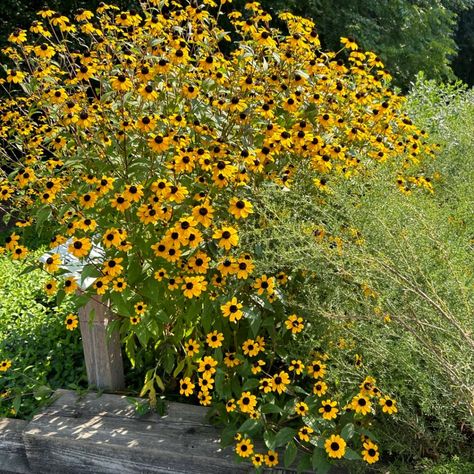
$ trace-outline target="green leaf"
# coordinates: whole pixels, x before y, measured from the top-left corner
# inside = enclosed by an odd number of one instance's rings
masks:
[[[155,380],[159,388],[163,391],[165,391],[165,386],[161,378],[157,375],[155,375]]]
[[[326,474],[331,468],[331,464],[328,459],[326,453],[323,449],[319,448],[315,448],[313,452],[312,459],[312,466],[314,470],[315,470],[317,474]]]
[[[296,430],[292,428],[288,427],[284,427],[276,434],[275,439],[275,447],[277,448],[281,446],[285,445],[293,439],[296,434]]]
[[[355,429],[354,424],[350,423],[349,423],[345,425],[341,431],[341,437],[346,441],[347,441],[352,438],[355,432]]]
[[[298,464],[297,469],[297,473],[299,474],[305,471],[307,471],[311,469],[312,465],[312,459],[310,454],[306,454],[301,457],[301,458]]]
[[[249,378],[251,379],[246,380],[242,388],[242,391],[249,391],[254,389],[259,386],[260,382],[259,380],[254,378]]]
[[[110,299],[116,312],[121,316],[130,317],[132,314],[132,309],[130,304],[128,304],[121,293],[113,292],[110,295]]]
[[[350,460],[360,460],[361,458],[361,457],[358,453],[351,449],[346,447],[344,458]]]
[[[83,268],[81,273],[81,277],[80,281],[82,285],[86,278],[91,277],[96,278],[100,276],[101,274],[99,270],[97,269],[95,265],[91,264],[86,264]]]
[[[34,271],[35,269],[36,271],[39,267],[36,265],[29,265],[25,267],[19,275],[20,276],[25,275]]]
[[[174,371],[173,372],[173,377],[177,377],[182,371],[184,367],[186,360],[187,359],[182,359],[178,364]],[[223,374],[217,374],[215,378],[216,390],[217,388],[217,380],[219,375],[221,375],[223,381]]]
[[[297,448],[294,442],[292,440],[287,446],[284,455],[284,462],[285,468],[287,468],[291,466],[295,460],[297,453]]]
[[[65,291],[61,289],[57,292],[56,297],[56,305],[59,307],[63,301],[66,295]]]
[[[260,424],[258,420],[252,419],[248,419],[239,427],[238,432],[243,433],[248,433],[255,430]]]
[[[263,405],[261,408],[262,413],[268,414],[271,413],[278,413],[278,414],[282,413],[282,409],[279,406],[272,403],[270,403]]]
[[[275,435],[273,432],[269,431],[265,431],[263,435],[264,442],[268,449],[273,450],[275,449]]]
[[[13,400],[13,408],[16,414],[19,412],[21,404],[22,399],[21,395],[16,395]]]
[[[36,230],[38,231],[41,227],[44,222],[49,219],[50,215],[51,215],[51,211],[50,207],[43,207],[37,212],[36,217]]]

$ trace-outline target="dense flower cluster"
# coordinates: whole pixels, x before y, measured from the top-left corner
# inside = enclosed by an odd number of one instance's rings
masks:
[[[306,320],[285,301],[285,284],[294,277],[288,268],[274,275],[255,274],[254,249],[240,248],[240,225],[264,225],[251,204],[255,187],[266,185],[293,187],[315,186],[323,199],[330,199],[331,186],[341,180],[358,180],[383,162],[393,162],[393,182],[405,193],[417,186],[431,190],[431,179],[420,171],[423,161],[433,154],[423,135],[400,110],[404,99],[387,88],[390,78],[376,54],[360,51],[354,41],[344,37],[340,53],[322,52],[314,23],[287,13],[279,15],[289,31],[286,35],[268,26],[271,18],[256,2],[247,4],[245,12],[227,13],[239,40],[229,55],[222,54],[220,44],[231,40],[215,21],[229,2],[206,0],[181,7],[167,0],[148,0],[141,11],[121,11],[112,5],[100,4],[96,12],[79,10],[73,19],[44,9],[28,31],[15,30],[5,51],[12,64],[1,84],[11,96],[1,102],[0,137],[2,141],[3,166],[0,177],[0,199],[8,208],[18,228],[5,242],[4,251],[21,261],[29,251],[21,242],[21,229],[29,225],[51,234],[51,252],[42,268],[52,275],[44,290],[52,297],[74,296],[82,282],[64,276],[57,246],[66,243],[69,253],[85,263],[83,275],[96,278],[84,295],[103,295],[119,317],[117,325],[132,363],[140,363],[138,345],[156,354],[156,366],[148,371],[142,393],[155,400],[157,390],[177,378],[179,393],[185,397],[195,395],[203,406],[211,405],[226,424],[226,436],[236,440],[236,454],[251,459],[256,467],[278,465],[278,448],[286,444],[285,464],[292,464],[299,448],[318,467],[329,458],[362,458],[369,463],[379,460],[378,448],[367,429],[376,412],[396,413],[396,402],[377,388],[375,379],[368,377],[349,394],[324,381],[332,366],[328,354],[309,350],[307,360],[300,360],[284,349],[305,331]],[[102,248],[106,255],[100,264],[87,258],[94,248]],[[269,452],[256,453],[254,438],[264,436]],[[77,327],[77,316],[69,315],[64,322],[71,331]]]

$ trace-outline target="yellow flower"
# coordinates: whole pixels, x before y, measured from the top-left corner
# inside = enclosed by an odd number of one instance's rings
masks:
[[[390,415],[396,413],[397,413],[398,410],[396,406],[396,401],[388,397],[382,397],[384,398],[380,398],[379,403],[381,407],[382,405],[382,410],[384,413],[388,413]]]
[[[367,440],[367,441],[363,443],[363,448],[362,452],[363,460],[367,462],[368,464],[372,464],[378,461],[379,457],[378,446],[370,441],[371,440]]]
[[[131,81],[127,76],[123,74],[118,74],[120,75],[115,76],[111,82],[111,84],[112,88],[116,91],[122,92],[126,92],[132,89],[133,85]]]
[[[71,331],[75,329],[78,326],[79,322],[77,316],[73,314],[70,314],[66,317],[65,322],[66,328]]]
[[[293,371],[296,373],[294,374],[300,375],[303,371],[305,367],[301,360],[297,359],[299,360],[293,360],[292,359],[291,364],[289,367],[289,371]]]
[[[57,282],[54,280],[50,280],[45,283],[44,288],[45,291],[48,296],[52,296],[56,294],[58,289],[57,286]]]
[[[239,406],[240,410],[244,413],[250,413],[254,411],[257,404],[257,401],[256,396],[247,391],[248,392],[243,392],[240,398],[237,403]]]
[[[250,439],[245,438],[238,443],[235,448],[235,452],[241,457],[246,458],[252,455],[254,451],[254,446],[251,441]]]
[[[311,427],[305,426],[301,428],[300,428],[298,432],[298,436],[301,441],[304,441],[309,442],[312,434],[314,431]]]
[[[92,246],[91,241],[87,238],[75,238],[72,243],[68,247],[68,252],[78,258],[82,258],[88,255],[90,250]]]
[[[49,273],[54,273],[58,271],[60,266],[62,262],[61,261],[60,255],[56,253],[55,253],[46,258],[44,265],[45,270]]]
[[[6,372],[12,365],[12,364],[11,360],[2,360],[0,363],[0,372]]]
[[[363,394],[359,394],[353,398],[351,404],[351,408],[357,413],[364,415],[366,415],[371,412],[371,403],[369,399],[365,396]]]
[[[219,240],[218,245],[226,250],[230,250],[232,246],[237,246],[239,241],[238,234],[236,229],[232,227],[225,226],[213,233],[213,238]]]
[[[323,401],[319,410],[319,413],[321,413],[324,419],[329,420],[335,419],[336,418],[339,411],[337,407],[337,402],[335,401],[331,401],[330,399],[326,399],[328,400]]]
[[[206,341],[210,348],[218,348],[222,346],[222,343],[224,339],[224,335],[216,330],[214,330],[214,331],[206,335]]]
[[[323,396],[327,391],[328,387],[326,383],[323,381],[317,381],[313,386],[313,394],[317,395],[319,397]]]
[[[275,391],[281,394],[286,390],[286,386],[290,384],[290,380],[288,374],[284,371],[280,371],[279,373],[274,375],[272,381],[272,391]]]
[[[343,438],[338,435],[333,434],[326,440],[324,446],[327,453],[330,458],[336,458],[340,459],[344,456],[346,448],[346,443]]]
[[[286,328],[292,332],[293,334],[297,334],[301,332],[304,329],[303,318],[296,315],[291,315],[285,322]]]
[[[188,357],[193,357],[194,355],[199,353],[200,344],[196,341],[192,339],[189,339],[185,344],[185,351]]]
[[[185,396],[188,397],[193,393],[195,386],[189,377],[186,377],[180,380],[180,394]]]
[[[64,280],[63,288],[66,294],[74,294],[78,286],[76,279],[73,277],[69,277]]]
[[[297,402],[295,406],[295,412],[297,415],[304,416],[309,412],[309,409],[308,405],[304,402]]]
[[[245,218],[251,213],[253,213],[253,208],[252,204],[248,201],[244,199],[240,199],[235,197],[230,200],[230,204],[229,211],[236,219]]]
[[[264,458],[265,464],[269,467],[273,467],[277,465],[279,461],[278,460],[278,454],[276,451],[270,450],[269,450],[265,456]]]
[[[236,297],[233,297],[232,299],[223,305],[221,305],[221,310],[224,317],[228,317],[231,322],[235,322],[239,320],[243,317],[243,313],[241,309],[244,306],[238,302]]]
[[[273,294],[274,291],[275,281],[274,277],[267,277],[267,275],[263,275],[262,277],[256,279],[254,284],[253,287],[257,289],[257,294],[262,295],[265,291],[269,294]]]
[[[134,305],[135,312],[137,315],[141,315],[145,314],[146,310],[147,310],[147,306],[144,302],[140,301]]]
[[[307,371],[310,376],[312,376],[317,379],[318,378],[323,378],[326,372],[326,365],[321,362],[323,361],[319,360],[316,360],[311,362],[311,363],[307,365]]]

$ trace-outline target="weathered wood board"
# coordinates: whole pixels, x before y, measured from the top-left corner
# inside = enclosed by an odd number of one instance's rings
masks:
[[[6,418],[0,418],[0,473],[5,474],[15,473],[22,474],[31,473],[25,451],[22,434],[28,424],[28,421]]]
[[[221,448],[216,429],[204,422],[204,408],[190,405],[170,403],[167,414],[161,417],[154,413],[139,417],[125,397],[105,394],[99,397],[91,392],[81,399],[71,391],[60,391],[60,396],[54,403],[31,421],[24,433],[25,448],[31,468],[36,473],[81,473],[85,474],[118,473],[184,473],[207,474],[211,473],[234,474],[251,472],[249,465],[235,464],[232,450]]]

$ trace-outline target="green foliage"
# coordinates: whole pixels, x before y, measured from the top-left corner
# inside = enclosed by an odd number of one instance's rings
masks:
[[[23,275],[20,273],[42,253],[37,253],[24,262],[13,262],[5,257],[0,257],[0,360],[12,360],[12,367],[5,372],[0,372],[0,416],[15,416],[27,419],[51,394],[54,389],[61,387],[78,388],[85,385],[85,374],[82,350],[79,333],[67,331],[64,324],[65,315],[71,310],[71,305],[64,301],[60,309],[44,295],[43,286],[47,276],[37,271]]]
[[[387,184],[383,177],[390,169],[388,165],[371,174],[363,185],[353,180],[333,186],[331,195],[327,199],[309,188],[299,193],[283,191],[268,187],[260,189],[255,201],[257,210],[266,216],[266,230],[247,229],[246,240],[260,247],[259,271],[268,272],[283,268],[305,276],[289,283],[294,286],[293,303],[301,312],[312,314],[313,330],[311,336],[293,351],[303,352],[333,345],[330,382],[340,387],[355,380],[361,370],[374,375],[383,387],[399,401],[399,413],[384,422],[379,441],[386,448],[381,459],[416,460],[424,457],[437,458],[442,455],[461,455],[472,460],[473,410],[474,379],[472,369],[474,362],[474,342],[472,337],[474,304],[472,255],[474,230],[474,169],[472,135],[474,127],[474,94],[458,84],[440,87],[420,77],[408,101],[407,110],[432,136],[441,146],[441,155],[424,169],[427,175],[436,168],[439,172],[434,194],[415,192],[407,196]],[[362,368],[354,361],[362,357]]]

